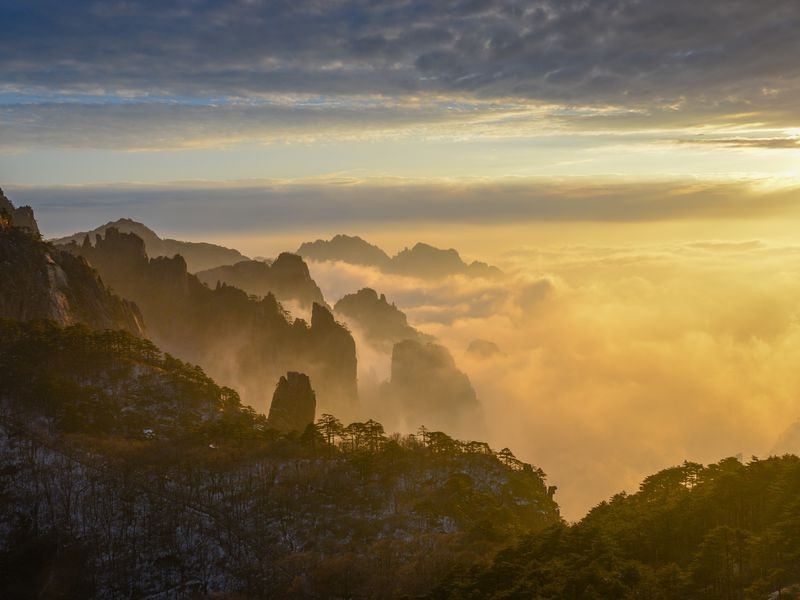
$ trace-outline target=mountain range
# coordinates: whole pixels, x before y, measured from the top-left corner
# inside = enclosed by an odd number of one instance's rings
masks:
[[[502,271],[496,267],[477,261],[466,264],[455,249],[442,249],[423,243],[417,243],[411,248],[406,248],[392,257],[378,247],[367,242],[360,237],[339,234],[328,240],[319,239],[313,242],[305,242],[298,248],[297,253],[307,259],[317,261],[339,261],[352,264],[376,267],[384,272],[429,279],[457,275],[463,275],[471,277],[494,278],[502,277]]]
[[[238,251],[221,246],[204,242],[192,242],[161,238],[151,229],[143,224],[128,218],[123,218],[107,223],[90,231],[80,232],[68,236],[49,240],[54,244],[58,246],[83,245],[85,240],[89,238],[89,243],[93,244],[97,236],[105,236],[108,229],[112,228],[123,233],[135,233],[144,243],[147,254],[152,257],[157,257],[161,256],[171,258],[176,255],[181,255],[186,262],[188,271],[192,273],[238,262],[248,259]]]

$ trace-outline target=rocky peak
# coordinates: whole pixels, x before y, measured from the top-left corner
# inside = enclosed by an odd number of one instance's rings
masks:
[[[314,423],[316,407],[316,397],[308,376],[302,373],[289,371],[286,376],[281,376],[275,390],[269,412],[267,424],[269,428],[284,432],[296,431],[301,432],[305,430],[307,426]]]
[[[110,293],[97,274],[84,259],[60,250],[31,234],[28,227],[0,227],[0,317],[18,320],[49,319],[61,325],[82,323],[96,329],[124,329],[137,335],[142,335],[144,330],[142,317],[136,306]],[[31,221],[35,223],[31,212]]]
[[[6,218],[11,226],[20,228],[24,230],[38,238],[40,234],[37,222],[36,222],[32,208],[29,206],[24,206],[16,208],[5,195],[2,189],[0,189],[0,219],[2,219],[4,214],[8,216]]]
[[[272,272],[277,275],[282,275],[299,276],[307,280],[311,278],[308,267],[302,258],[297,254],[286,252],[282,252],[271,265]]]
[[[483,414],[474,389],[467,375],[459,370],[450,352],[443,346],[433,343],[424,343],[413,340],[405,340],[395,344],[392,352],[391,379],[386,388],[388,398],[399,406],[409,425],[416,426],[423,423],[430,428],[447,428],[458,433],[480,431],[483,426]]]
[[[391,348],[391,344],[406,339],[422,339],[422,334],[408,324],[406,315],[392,303],[388,302],[384,294],[379,295],[374,289],[364,288],[353,294],[349,294],[340,299],[334,307],[336,314],[341,316],[362,330],[370,342],[380,347],[385,346],[387,351]]]
[[[289,253],[281,253],[273,263],[255,260],[241,261],[234,264],[198,272],[196,277],[212,288],[219,282],[238,287],[250,294],[258,296],[265,296],[271,293],[280,301],[296,301],[303,307],[311,306],[313,302],[325,304],[322,292],[311,277],[308,267],[302,257]]]
[[[311,328],[319,331],[337,329],[335,328],[341,327],[337,324],[331,311],[321,304],[315,302],[312,306]]]
[[[313,242],[306,242],[301,245],[296,253],[308,259],[319,261],[340,261],[352,264],[375,266],[382,268],[386,266],[390,261],[389,257],[382,249],[367,242],[360,237],[338,234],[329,240],[319,239]]]

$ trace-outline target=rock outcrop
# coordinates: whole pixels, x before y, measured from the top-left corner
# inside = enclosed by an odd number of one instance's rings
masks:
[[[144,322],[137,306],[111,293],[105,286],[94,269],[82,258],[60,250],[40,239],[33,214],[23,210],[23,220],[0,221],[0,318],[22,320],[49,319],[61,325],[84,324],[95,329],[122,329],[137,335],[144,335]],[[4,196],[3,208],[6,214],[20,214]]]
[[[315,421],[316,397],[308,376],[302,373],[294,372],[288,372],[285,376],[281,376],[275,390],[270,407],[267,423],[268,427],[284,433],[293,431],[302,432]]]
[[[37,222],[36,222],[32,208],[28,206],[15,207],[5,195],[2,189],[0,189],[0,223],[5,217],[8,221],[8,224],[25,230],[34,236],[38,238],[40,234]]]
[[[391,379],[384,387],[385,401],[394,403],[408,426],[414,428],[422,424],[431,429],[446,429],[461,435],[468,434],[472,436],[484,429],[483,413],[474,389],[467,375],[458,369],[450,352],[443,346],[433,343],[423,343],[412,340],[406,340],[395,344],[392,354]]]
[[[369,343],[378,348],[388,352],[396,342],[408,339],[421,341],[429,338],[408,324],[406,315],[392,303],[388,302],[384,294],[379,294],[371,288],[364,288],[353,294],[349,294],[340,299],[335,305],[334,309],[337,315],[362,330]]]
[[[196,273],[197,277],[212,288],[219,282],[237,287],[252,295],[265,296],[271,292],[280,302],[295,301],[303,307],[309,307],[314,303],[325,304],[322,292],[311,277],[308,267],[300,255],[282,252],[271,264],[263,261],[241,261],[231,265],[222,266]]]
[[[216,379],[238,390],[245,402],[265,411],[268,400],[263,391],[282,374],[291,371],[307,373],[315,383],[321,408],[328,412],[334,412],[346,418],[356,417],[357,395],[355,342],[346,328],[335,321],[330,311],[321,304],[313,304],[311,325],[300,319],[288,322],[286,313],[272,293],[255,300],[240,288],[221,284],[211,289],[187,271],[187,264],[181,256],[148,258],[143,241],[132,233],[123,233],[111,227],[104,237],[98,235],[94,244],[70,245],[71,250],[86,258],[114,290],[137,303],[145,317],[151,338],[165,350],[183,359],[200,365]]]
[[[201,242],[191,242],[160,238],[154,231],[143,224],[128,218],[124,218],[116,221],[107,223],[89,232],[81,232],[65,237],[52,240],[55,245],[65,245],[82,244],[87,237],[93,241],[98,235],[105,236],[109,229],[115,229],[121,233],[133,233],[143,240],[147,255],[151,257],[165,256],[170,258],[178,254],[184,257],[189,273],[214,268],[218,266],[233,264],[248,258],[236,250],[213,244]]]

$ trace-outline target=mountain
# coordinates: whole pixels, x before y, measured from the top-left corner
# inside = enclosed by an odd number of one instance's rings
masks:
[[[662,471],[645,479],[636,494],[617,493],[610,501],[601,503],[576,525],[560,524],[526,538],[499,553],[489,565],[459,570],[429,598],[454,600],[524,598],[556,599],[571,598],[650,598],[662,600],[751,598],[756,599],[797,598],[800,593],[800,501],[800,457],[784,456],[742,463],[732,457],[707,466],[689,463]]]
[[[335,320],[326,307],[314,303],[310,327],[304,320],[289,321],[285,312],[271,293],[260,299],[254,299],[241,289],[223,284],[211,289],[188,271],[182,256],[148,258],[143,240],[136,235],[109,228],[104,237],[98,236],[94,245],[88,244],[67,246],[73,252],[87,259],[113,289],[139,306],[147,323],[150,337],[166,351],[205,368],[215,379],[237,389],[246,402],[265,411],[270,396],[280,376],[291,370],[310,375],[321,409],[330,412],[335,411],[349,418],[355,415],[357,404],[355,343],[347,330]]]
[[[482,431],[484,426],[483,410],[467,375],[458,369],[452,356],[446,347],[434,343],[405,340],[395,344],[392,352],[390,381],[383,386],[384,402],[395,406],[401,418],[410,426],[422,424],[438,429],[445,428],[456,433]]]
[[[307,259],[315,261],[340,261],[352,264],[374,266],[385,272],[423,278],[440,278],[453,275],[465,275],[470,277],[493,278],[502,277],[503,272],[496,267],[477,261],[466,264],[455,249],[440,249],[424,243],[417,243],[411,249],[407,248],[390,258],[384,251],[360,238],[340,234],[327,241],[319,239],[313,242],[303,243],[296,253]]]
[[[165,354],[146,340],[119,331],[96,332],[81,326],[62,328],[52,323],[0,321],[0,536],[0,588],[6,598],[414,598],[427,596],[451,571],[485,562],[508,541],[561,521],[542,472],[480,442],[461,443],[438,431],[417,436],[387,436],[377,422],[343,424],[328,414],[303,433],[282,434],[268,427],[266,419],[240,403],[236,393],[215,383],[202,370]]]
[[[199,280],[213,288],[219,282],[239,288],[250,294],[262,296],[272,293],[280,302],[295,301],[304,307],[309,307],[315,302],[322,305],[326,304],[321,291],[310,275],[308,267],[298,254],[282,253],[271,263],[255,260],[243,261],[195,273]]]
[[[84,259],[58,249],[52,245],[41,241],[32,212],[16,210],[4,196],[2,209],[8,214],[23,215],[22,219],[0,221],[0,317],[20,320],[51,319],[63,325],[82,323],[96,329],[123,329],[138,335],[144,334],[144,320],[136,306],[110,293],[97,274]],[[21,222],[20,226],[12,225]]]
[[[267,426],[282,432],[304,432],[308,426],[313,425],[315,421],[316,397],[307,375],[295,372],[290,372],[281,377],[276,387],[270,407]]]
[[[406,248],[391,259],[388,270],[393,273],[423,278],[438,278],[459,274],[472,277],[493,278],[502,276],[502,272],[496,267],[477,261],[468,264],[463,261],[457,251],[453,249],[440,249],[424,243],[417,243],[410,249]]]
[[[33,211],[30,206],[24,206],[16,208],[5,195],[2,189],[0,189],[0,221],[5,222],[10,225],[16,227],[26,230],[34,236],[38,238],[40,234],[37,223],[34,217]]]
[[[474,339],[467,345],[467,353],[477,358],[485,359],[500,356],[504,356],[505,354],[498,346],[497,344],[488,340],[480,339]]]
[[[319,239],[313,242],[305,242],[299,247],[297,254],[307,259],[317,261],[340,261],[352,264],[374,266],[382,269],[388,265],[390,259],[388,255],[380,248],[367,242],[360,237],[337,234],[330,240]]]
[[[171,258],[176,255],[181,255],[187,263],[187,269],[192,273],[213,268],[224,265],[229,265],[248,259],[236,250],[213,244],[201,242],[191,242],[160,238],[155,232],[143,224],[128,218],[123,218],[109,223],[87,232],[80,232],[69,236],[50,240],[53,244],[61,246],[66,245],[82,245],[88,236],[89,243],[93,243],[97,235],[105,236],[107,230],[113,228],[124,233],[134,233],[144,241],[147,254],[152,257],[162,256]]]
[[[378,295],[376,291],[370,288],[364,288],[353,294],[344,295],[335,305],[334,310],[337,316],[358,327],[363,331],[369,343],[383,350],[390,351],[394,343],[408,339],[417,340],[431,340],[430,336],[426,336],[408,324],[406,315],[393,304],[389,304],[384,294]]]
[[[776,455],[791,454],[800,455],[800,419],[790,425],[787,429],[782,432],[772,449],[769,451],[770,455]]]

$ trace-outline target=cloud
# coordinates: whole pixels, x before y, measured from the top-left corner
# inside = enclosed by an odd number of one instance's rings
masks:
[[[549,180],[514,178],[488,182],[481,180],[459,182],[391,179],[385,182],[347,178],[338,180],[274,181],[255,186],[246,182],[236,185],[200,187],[196,184],[165,186],[130,185],[126,186],[27,187],[7,186],[6,190],[15,203],[33,205],[46,236],[67,235],[81,229],[126,216],[157,225],[157,229],[190,236],[209,231],[217,235],[234,232],[282,233],[315,230],[347,232],[368,226],[377,227],[401,223],[422,223],[473,224],[599,222],[647,222],[674,220],[765,218],[776,215],[787,217],[797,213],[798,188],[762,189],[746,183],[692,182],[630,183],[589,183],[584,179]]]
[[[800,248],[757,240],[711,241],[623,246],[557,246],[519,249],[506,255],[503,268],[513,276],[502,283],[454,278],[431,282],[384,275],[373,269],[334,263],[311,263],[312,274],[330,297],[368,285],[384,293],[410,316],[410,323],[445,343],[471,379],[486,410],[490,444],[509,445],[519,456],[545,469],[553,483],[559,486],[558,500],[569,518],[578,518],[586,509],[622,489],[633,491],[644,476],[687,459],[708,462],[736,454],[765,456],[779,435],[800,414],[800,380],[795,369],[800,356],[800,283],[795,275],[800,266]],[[497,343],[505,353],[485,360],[465,351],[470,341],[479,338]]]
[[[781,149],[779,150],[792,149],[796,149],[800,150],[800,138],[786,137],[772,137],[768,138],[699,138],[683,140],[679,140],[679,143],[686,143],[690,144],[719,146],[735,148]]]
[[[139,118],[130,104],[158,101],[188,107],[201,103],[301,94],[292,107],[305,115],[307,102],[377,97],[402,120],[405,108],[393,104],[399,97],[429,104],[443,120],[449,118],[441,100],[511,101],[559,106],[559,119],[577,126],[588,121],[595,127],[630,121],[652,128],[671,123],[684,125],[753,123],[785,125],[798,122],[797,94],[799,90],[800,17],[794,0],[748,2],[676,0],[667,4],[655,1],[515,0],[461,1],[428,3],[356,0],[287,2],[280,0],[244,0],[222,4],[208,0],[97,2],[91,1],[13,0],[0,6],[0,66],[4,103],[38,104],[53,99],[91,99],[122,103],[121,112]],[[207,111],[226,123],[226,111]]]

